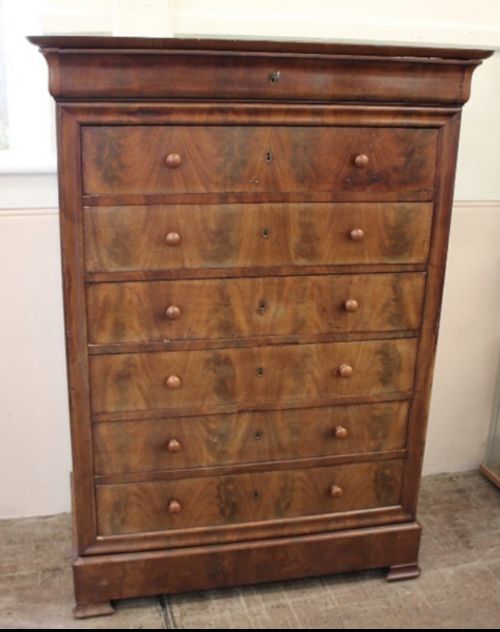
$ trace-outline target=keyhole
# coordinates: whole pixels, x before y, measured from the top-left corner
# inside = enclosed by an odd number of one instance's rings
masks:
[[[258,499],[260,496],[260,492],[258,490],[254,490],[253,494],[253,498],[256,499]]]
[[[270,76],[270,82],[273,84],[278,82],[280,78],[280,71],[274,71],[276,72],[272,72]]]
[[[263,433],[261,431],[257,431],[255,434],[255,438],[257,441],[261,440],[262,436]]]
[[[266,160],[267,162],[271,162],[273,159],[273,155],[271,151],[267,151],[266,154]]]
[[[258,376],[261,377],[264,375],[264,368],[262,367],[257,368],[257,372],[256,370]]]
[[[270,235],[270,230],[267,228],[263,228],[261,232],[261,234],[264,239],[268,239]]]
[[[264,314],[267,308],[267,303],[265,299],[263,299],[259,301],[258,308],[259,313],[262,315]]]

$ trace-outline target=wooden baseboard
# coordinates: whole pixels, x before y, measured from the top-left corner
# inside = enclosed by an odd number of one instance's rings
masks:
[[[113,600],[132,597],[176,593],[324,575],[342,572],[417,564],[422,526],[415,522],[403,524],[302,536],[236,543],[125,554],[96,555],[77,558],[73,565],[76,601],[83,613],[85,605],[100,604]]]
[[[500,490],[500,467],[493,469],[488,467],[481,463],[480,468],[480,472],[491,482]]]

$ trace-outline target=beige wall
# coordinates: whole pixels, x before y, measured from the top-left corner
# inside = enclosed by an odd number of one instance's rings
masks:
[[[46,514],[69,510],[70,449],[64,352],[55,176],[0,176],[0,279],[3,297],[0,324],[3,334],[0,370],[1,429],[0,456],[0,518]],[[425,465],[425,473],[462,470],[477,467],[483,455],[494,397],[494,384],[500,349],[500,149],[498,123],[500,116],[500,59],[495,56],[476,72],[472,100],[464,112],[452,228]],[[145,34],[204,33],[302,37],[354,38],[356,34],[364,39],[499,45],[500,4],[480,1],[474,4],[474,27],[469,27],[470,3],[457,0],[446,2],[420,2],[412,15],[398,2],[309,2],[305,13],[303,2],[202,2],[198,0],[108,1],[48,0],[43,18],[45,30],[96,30]]]
[[[58,247],[58,219],[56,209],[0,210],[0,283],[3,298],[0,313],[0,329],[2,333],[2,358],[0,365],[1,434],[0,449],[0,518],[55,513],[69,509],[69,491],[70,451],[63,330],[62,301]]]
[[[476,468],[483,458],[494,401],[495,384],[500,350],[500,202],[457,202],[454,206],[438,345],[424,469],[425,473],[451,472]]]

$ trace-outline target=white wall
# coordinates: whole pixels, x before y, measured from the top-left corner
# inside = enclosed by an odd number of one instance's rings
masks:
[[[454,206],[435,371],[424,470],[428,474],[477,468],[484,457],[487,437],[494,402],[495,384],[500,351],[500,202],[457,202]]]
[[[0,280],[3,294],[0,326],[3,333],[0,371],[1,430],[0,455],[0,518],[47,514],[68,510],[70,457],[55,180],[54,174],[22,176],[1,174],[9,165],[0,161]],[[463,470],[477,467],[483,456],[494,396],[494,384],[500,349],[500,146],[499,139],[500,103],[500,57],[496,55],[475,72],[471,101],[464,112],[449,255],[425,464],[425,473]],[[500,47],[500,4],[485,0],[474,2],[474,23],[470,23],[470,0],[422,0],[412,8],[395,0],[380,2],[359,0],[355,3],[310,0],[305,7],[303,2],[203,0],[49,0],[43,4],[34,0],[5,0],[17,17],[30,6],[30,19],[22,23],[26,29],[39,22],[45,31],[78,31],[149,35],[198,34],[385,41]],[[24,82],[24,89],[33,110],[47,110],[39,124],[51,129],[50,103],[45,86],[37,88],[44,67],[26,62],[39,79]],[[41,132],[37,137],[37,159],[49,173],[53,141]],[[30,170],[29,141],[20,131],[14,171]],[[15,47],[29,46],[18,40]],[[41,16],[35,13],[43,5]]]
[[[60,270],[58,250],[58,219],[56,209],[17,209],[13,211],[0,210],[0,285],[3,297],[0,313],[0,329],[2,333],[2,359],[0,363],[1,439],[0,448],[0,517],[47,514],[68,510],[69,504],[69,488],[70,452]]]

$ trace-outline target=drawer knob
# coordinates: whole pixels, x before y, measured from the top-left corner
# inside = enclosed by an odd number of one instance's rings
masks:
[[[177,439],[173,438],[168,441],[167,447],[167,451],[171,453],[177,453],[181,451],[182,447],[180,443]]]
[[[344,378],[348,378],[352,377],[353,373],[353,367],[347,364],[341,364],[338,370],[340,376]]]
[[[181,164],[182,163],[182,159],[180,155],[176,153],[172,153],[167,155],[166,159],[166,163],[168,167],[173,169],[178,168]]]
[[[344,304],[344,307],[345,311],[350,312],[354,312],[358,310],[359,306],[359,304],[357,300],[353,299],[347,299]]]
[[[358,154],[354,159],[354,165],[358,168],[365,168],[367,167],[369,163],[369,159],[367,155],[363,154]]]
[[[175,232],[171,232],[166,235],[165,240],[168,246],[176,246],[180,244],[181,242],[181,237],[179,233]]]
[[[280,71],[274,71],[276,72],[272,72],[269,77],[270,83],[274,84],[278,82],[280,78]]]
[[[347,438],[349,434],[348,430],[345,427],[341,426],[336,426],[334,429],[333,433],[336,440],[337,439],[342,440]]]
[[[180,512],[182,508],[181,504],[176,500],[171,500],[168,506],[168,512],[172,514],[176,514]]]
[[[338,498],[343,496],[344,493],[343,488],[336,484],[331,486],[330,491],[330,495],[334,498]]]
[[[170,305],[165,311],[165,313],[166,317],[170,320],[175,320],[179,318],[181,314],[181,311],[179,307],[174,305]]]
[[[356,228],[351,230],[349,234],[352,241],[358,242],[364,239],[364,232],[361,228]]]
[[[181,385],[181,381],[179,377],[175,375],[171,375],[166,379],[165,383],[167,388],[172,389],[176,389],[180,387]]]

